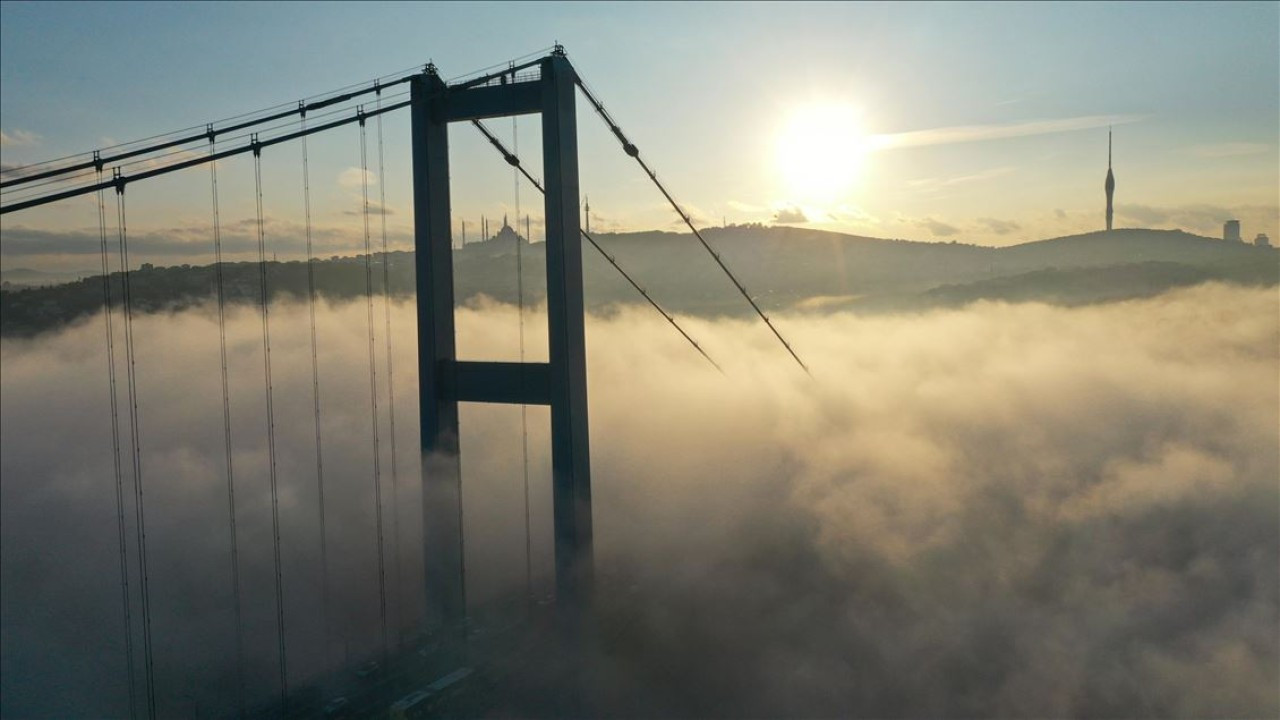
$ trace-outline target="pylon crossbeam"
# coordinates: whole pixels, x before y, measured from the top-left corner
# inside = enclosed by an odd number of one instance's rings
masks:
[[[453,375],[455,386],[441,388],[447,399],[459,402],[468,402],[537,405],[551,405],[550,380],[550,363],[479,362],[460,362],[456,363]]]
[[[452,122],[540,113],[542,112],[543,102],[541,83],[537,81],[516,83],[509,85],[486,86],[450,92],[450,97],[445,109],[447,121]]]

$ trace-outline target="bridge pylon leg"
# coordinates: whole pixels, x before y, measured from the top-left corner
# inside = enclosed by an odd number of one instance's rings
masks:
[[[501,82],[448,86],[430,69],[411,83],[417,306],[427,624],[457,635],[464,631],[466,614],[458,403],[470,401],[549,405],[551,413],[553,511],[557,606],[572,628],[588,610],[593,580],[593,544],[575,100],[576,75],[568,59],[558,52],[540,61],[537,79],[518,76],[514,71]],[[459,362],[456,355],[447,124],[454,122],[541,112],[545,198],[549,363]]]

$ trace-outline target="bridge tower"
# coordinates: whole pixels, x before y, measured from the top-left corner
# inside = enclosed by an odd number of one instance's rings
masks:
[[[459,402],[476,402],[549,405],[551,417],[554,535],[557,607],[574,616],[584,610],[590,595],[593,571],[591,502],[575,102],[576,73],[560,47],[547,58],[468,82],[448,86],[431,67],[411,82],[412,142],[422,466],[427,622],[451,634],[461,632],[466,612],[458,409]],[[464,362],[456,357],[448,146],[448,123],[536,113],[541,114],[546,230],[546,262],[549,350],[548,363]]]

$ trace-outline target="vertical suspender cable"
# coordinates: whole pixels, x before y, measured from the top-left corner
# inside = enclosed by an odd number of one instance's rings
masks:
[[[117,520],[118,550],[125,636],[125,644],[130,710],[130,717],[137,717],[136,678],[129,579],[121,452],[113,321],[113,304],[107,240],[105,202],[102,189],[97,192],[104,302],[104,310],[111,419],[111,425]],[[102,170],[100,165],[97,171],[98,182],[102,183]]]
[[[210,168],[215,260],[214,265],[220,348],[220,371],[224,441],[224,456],[226,469],[232,589],[233,595],[238,707],[240,716],[245,716],[243,627],[236,514],[235,490],[228,371],[225,308],[225,288],[220,226],[220,210],[217,177],[217,161],[210,161]],[[210,134],[209,147],[211,156],[215,153],[215,138]]]
[[[143,631],[144,669],[148,716],[152,720],[156,717],[154,672],[148,573],[146,548],[145,509],[141,467],[136,376],[136,361],[132,322],[132,298],[128,249],[127,217],[125,198],[125,184],[116,170],[116,189],[120,256],[122,275],[122,289],[126,345],[126,370],[130,415],[130,425],[137,539],[140,573],[141,604]]]
[[[383,263],[382,268],[385,348],[386,352],[391,472],[393,544],[393,561],[395,568],[394,616],[398,646],[404,625],[402,614],[402,574],[400,548],[398,486],[398,473],[392,337],[391,328],[389,257],[386,217],[387,213],[385,191],[386,176],[385,171],[382,115],[380,112],[376,117],[379,172],[379,194]],[[376,93],[377,108],[381,111],[381,92],[379,87]]]
[[[256,133],[252,137],[255,172],[255,186],[261,304],[264,356],[264,376],[266,400],[266,417],[272,516],[276,614],[277,618],[278,664],[282,716],[288,714],[287,648],[285,638],[285,621],[281,564],[279,506],[274,426],[273,390],[270,345],[269,306],[269,290],[265,249],[265,236],[261,171],[261,152]]]
[[[532,583],[529,471],[527,419],[527,407],[523,402],[520,406],[521,420],[524,505],[525,571],[526,598],[531,601],[533,596]],[[525,359],[524,306],[523,271],[522,262],[522,242],[519,235],[515,232],[517,271],[517,284],[519,343],[519,360],[521,364],[521,388],[523,396],[525,381],[524,363]],[[519,224],[520,204],[519,188],[520,174],[518,168],[513,168],[513,181],[517,228]],[[518,154],[518,118],[512,116],[512,131],[514,152]]]
[[[362,212],[364,239],[369,368],[373,451],[373,475],[375,495],[376,538],[378,565],[378,584],[384,673],[387,665],[388,649],[384,551],[380,472],[380,449],[378,421],[375,345],[372,293],[372,257],[369,223],[369,215],[366,125],[363,111],[361,107],[358,112],[361,116],[359,120],[363,206]]]
[[[316,471],[318,498],[321,574],[322,614],[324,649],[322,656],[326,669],[328,664],[332,633],[330,613],[330,591],[328,558],[323,456],[321,430],[321,403],[318,364],[318,347],[317,338],[315,260],[313,244],[307,137],[304,135],[301,140],[302,153],[305,229],[307,263],[308,303],[315,440]],[[306,126],[305,111],[301,118],[302,129]]]

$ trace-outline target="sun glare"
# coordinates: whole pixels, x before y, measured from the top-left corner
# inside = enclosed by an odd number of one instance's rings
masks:
[[[858,112],[850,105],[829,103],[804,106],[793,112],[779,137],[777,148],[777,159],[783,182],[791,202],[828,203],[843,199],[861,177],[866,149],[866,140]]]

